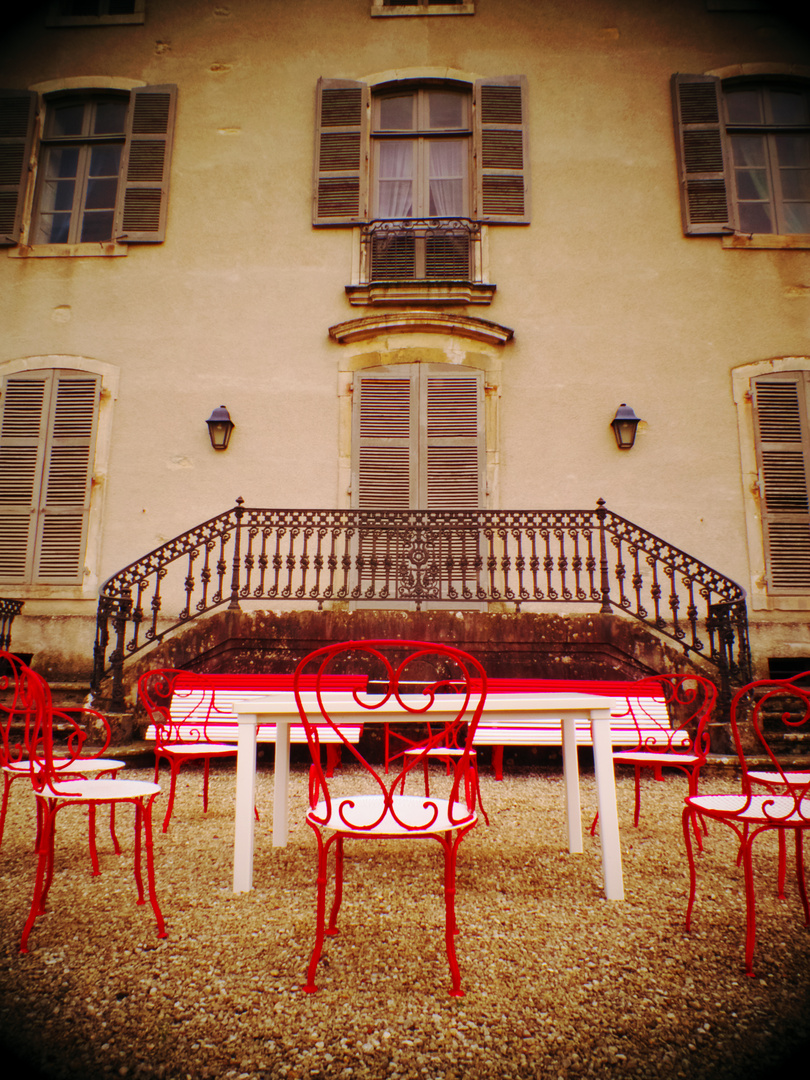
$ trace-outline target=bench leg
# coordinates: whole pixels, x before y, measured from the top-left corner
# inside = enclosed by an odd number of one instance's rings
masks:
[[[492,751],[492,765],[495,775],[495,780],[499,781],[503,779],[503,764],[504,746],[493,746]]]

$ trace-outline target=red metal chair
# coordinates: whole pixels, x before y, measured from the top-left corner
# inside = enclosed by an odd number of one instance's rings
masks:
[[[56,817],[67,806],[87,806],[91,821],[91,833],[96,808],[100,805],[116,806],[122,803],[132,803],[135,808],[135,874],[139,904],[145,904],[144,888],[141,870],[141,846],[145,841],[148,894],[157,923],[159,937],[166,937],[166,932],[155,889],[151,816],[152,803],[160,790],[158,784],[124,779],[88,779],[78,776],[72,768],[75,759],[61,757],[54,753],[53,732],[54,715],[48,684],[24,665],[18,664],[15,669],[17,687],[13,693],[22,709],[25,721],[24,744],[28,750],[29,773],[38,803],[38,861],[32,903],[22,934],[20,951],[26,954],[29,936],[37,918],[46,911],[47,898],[54,873]],[[97,714],[105,727],[104,733],[109,743],[109,726],[102,714]],[[3,719],[8,719],[10,714],[4,710]],[[99,872],[96,860],[94,870]]]
[[[0,807],[0,845],[3,837],[11,786],[14,781],[22,779],[31,783],[31,770],[26,739],[30,729],[27,718],[31,708],[30,691],[31,679],[23,673],[29,669],[12,654],[0,651],[0,725],[3,731],[0,746],[0,763],[3,773],[3,792]],[[102,757],[109,745],[110,731],[103,716],[94,709],[82,708],[65,712],[53,710],[53,722],[59,729],[66,753],[59,752],[55,759],[62,775],[69,775],[76,779],[94,776],[98,778],[112,777],[126,765],[123,760]],[[100,873],[95,840],[95,813],[91,809],[89,843],[94,876]],[[116,853],[120,854],[120,847],[115,831],[114,806],[110,818],[110,831]],[[104,740],[90,752],[87,745],[92,733],[93,741]],[[38,819],[37,838],[42,823]]]
[[[463,996],[456,952],[455,884],[457,853],[461,841],[477,822],[471,761],[472,739],[486,699],[486,676],[478,661],[455,647],[415,641],[370,640],[335,644],[317,650],[302,660],[295,672],[295,695],[311,754],[308,823],[316,835],[318,851],[316,938],[307,973],[305,992],[316,992],[315,975],[326,935],[336,935],[343,890],[344,843],[348,839],[371,837],[378,839],[433,838],[444,851],[445,946],[451,974],[451,996]],[[452,703],[451,727],[467,726],[462,750],[449,779],[447,797],[402,795],[403,778],[412,769],[421,767],[429,750],[447,737],[445,717],[420,754],[404,756],[396,776],[383,778],[355,746],[344,740],[344,749],[359,768],[331,779],[324,775],[318,726],[325,723],[339,733],[339,717],[330,715],[328,698],[319,687],[332,671],[362,671],[369,675],[369,685],[385,687],[374,697],[354,691],[355,700],[371,714],[427,719],[439,700]],[[330,849],[335,848],[335,889],[328,924],[326,920],[326,892]],[[466,688],[463,693],[448,695],[434,692],[450,678]],[[401,687],[418,681],[426,684],[421,694],[406,694]],[[315,673],[315,691],[303,680]]]
[[[732,829],[740,841],[738,860],[743,863],[747,912],[745,958],[746,973],[753,976],[756,921],[752,850],[754,840],[761,834],[775,830],[780,836],[780,849],[785,850],[782,842],[788,833],[793,833],[798,884],[806,925],[810,925],[810,910],[804,872],[803,834],[810,826],[810,773],[797,772],[784,768],[772,746],[772,740],[786,730],[794,734],[810,728],[810,689],[797,684],[808,675],[799,675],[787,680],[763,680],[751,683],[737,692],[731,702],[731,731],[741,770],[741,790],[739,794],[687,795],[683,816],[683,829],[690,871],[690,889],[686,915],[686,930],[690,930],[696,891],[696,868],[690,825],[694,814],[724,823]],[[763,785],[760,769],[758,779],[748,767],[748,759],[765,754],[769,762],[768,779]],[[744,742],[752,749],[747,753],[739,727],[750,715],[750,731]]]
[[[635,783],[634,826],[639,827],[642,770],[651,769],[655,780],[662,781],[664,768],[674,768],[687,775],[689,795],[696,795],[700,770],[710,749],[708,726],[717,696],[716,687],[707,677],[696,675],[663,674],[647,677],[633,685],[636,693],[627,693],[627,715],[632,719],[638,734],[637,746],[613,752],[614,765],[633,765]],[[701,829],[696,819],[694,825],[698,847],[702,846]],[[591,835],[595,833],[598,813],[591,824]],[[616,712],[616,721],[620,723],[624,717]]]
[[[181,670],[160,669],[146,672],[138,681],[138,693],[155,728],[155,784],[158,780],[160,761],[165,758],[170,767],[170,785],[168,803],[162,827],[163,832],[167,832],[175,801],[177,777],[183,765],[190,761],[202,761],[204,773],[203,786],[203,810],[207,813],[210,763],[212,758],[236,757],[237,749],[236,742],[218,742],[207,737],[209,724],[232,719],[230,705],[225,706],[227,713],[217,709],[214,687],[206,689],[205,676],[195,674],[193,686],[188,684],[189,673]]]

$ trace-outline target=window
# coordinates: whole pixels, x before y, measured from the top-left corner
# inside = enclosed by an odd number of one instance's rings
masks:
[[[92,253],[92,246],[113,242],[130,243],[161,242],[165,236],[170,157],[174,122],[176,87],[156,86],[121,92],[60,92],[45,96],[31,220],[24,219],[37,95],[28,92],[0,91],[0,182],[0,245],[91,245],[77,253]]]
[[[91,484],[100,394],[101,377],[89,372],[61,369],[24,371],[7,376],[3,383],[0,417],[0,582],[17,583],[81,584],[83,578]]]
[[[371,0],[371,15],[376,17],[397,16],[428,15],[446,15],[473,14],[475,7],[474,0]]]
[[[47,26],[75,26],[143,24],[145,15],[145,0],[53,0],[49,7]]]
[[[319,82],[313,218],[315,226],[360,225],[359,278],[346,290],[354,304],[416,299],[455,303],[489,303],[495,287],[484,281],[483,224],[526,224],[529,220],[528,152],[526,126],[526,85],[521,77],[464,82],[453,80],[400,81],[371,88],[365,84],[323,79]],[[403,289],[401,282],[427,282],[423,290]]]
[[[768,593],[773,594],[810,593],[810,428],[808,407],[810,403],[810,371],[783,371],[771,373],[752,380],[755,421],[755,434]]]
[[[810,237],[810,83],[806,80],[728,80],[722,84],[716,77],[676,75],[672,80],[678,148],[684,230],[687,235],[734,233],[761,236]]]

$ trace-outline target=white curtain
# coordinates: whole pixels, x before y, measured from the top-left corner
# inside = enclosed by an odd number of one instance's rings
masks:
[[[414,144],[408,140],[392,140],[379,143],[379,207],[378,214],[380,218],[400,219],[411,216],[413,212],[413,158]]]
[[[431,140],[429,144],[430,161],[429,170],[430,200],[429,212],[431,216],[448,217],[462,216],[464,211],[463,189],[464,185],[464,144],[457,140]]]

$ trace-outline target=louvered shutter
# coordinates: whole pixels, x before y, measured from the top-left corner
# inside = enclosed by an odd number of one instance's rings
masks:
[[[99,378],[86,373],[73,371],[35,372],[9,377],[4,395],[0,444],[0,580],[55,584],[79,584],[82,580],[99,396]]]
[[[472,371],[467,374],[431,374],[428,370],[421,404],[424,410],[425,445],[420,462],[422,476],[420,488],[425,494],[425,506],[429,509],[478,509],[482,504],[483,448],[481,416],[482,412],[482,387],[480,375]]]
[[[482,222],[503,223],[529,223],[530,217],[527,86],[523,76],[481,80],[475,83],[474,114],[476,189],[476,218]]]
[[[126,141],[122,161],[115,229],[116,239],[128,243],[158,243],[165,239],[170,172],[170,163],[175,120],[177,88],[171,85],[145,87],[132,91],[127,121]]]
[[[367,185],[369,88],[360,82],[321,79],[318,83],[313,198],[313,225],[350,225],[367,221]]]
[[[732,195],[732,180],[730,174],[730,158],[722,112],[722,93],[719,79],[709,76],[676,74],[672,78],[672,93],[683,229],[686,235],[701,235],[733,232],[736,224],[736,213]]]
[[[358,375],[355,379],[353,437],[355,454],[354,505],[361,509],[409,509],[415,505],[418,481],[418,463],[415,445],[418,428],[418,385],[412,377],[409,364],[378,373]]]
[[[22,214],[28,178],[36,109],[37,95],[30,91],[0,90],[0,246],[13,246],[19,242],[22,224]]]
[[[808,424],[808,372],[784,372],[763,377],[754,381],[755,430],[768,584],[768,591],[775,594],[794,594],[810,591],[810,473],[807,466],[810,453],[810,428]]]
[[[2,422],[0,426],[0,582],[30,582],[32,578],[40,486],[46,445],[51,379],[51,372],[33,372],[10,377],[6,380],[2,402]]]

